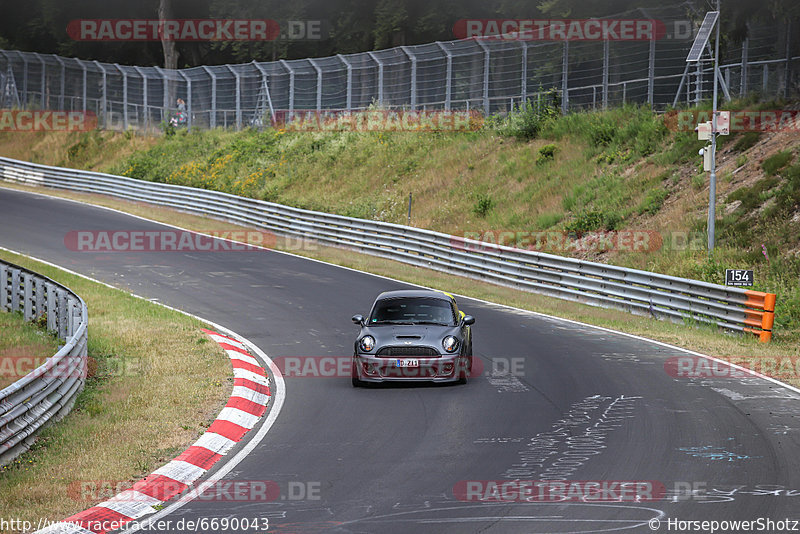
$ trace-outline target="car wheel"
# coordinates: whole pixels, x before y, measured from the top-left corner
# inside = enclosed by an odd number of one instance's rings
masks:
[[[353,360],[351,373],[352,387],[364,387],[364,382],[358,378],[358,371],[355,358]]]

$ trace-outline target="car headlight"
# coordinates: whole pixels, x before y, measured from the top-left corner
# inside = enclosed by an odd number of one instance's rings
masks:
[[[446,352],[451,353],[457,350],[459,344],[458,339],[453,336],[446,336],[443,340],[442,344]]]
[[[362,337],[359,343],[360,348],[365,352],[370,352],[374,348],[375,344],[375,339],[371,336],[367,335],[367,336]]]

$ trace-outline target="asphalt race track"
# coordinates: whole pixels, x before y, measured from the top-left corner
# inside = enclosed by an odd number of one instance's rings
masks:
[[[677,379],[665,371],[665,361],[682,353],[649,342],[460,297],[460,308],[475,317],[474,349],[484,371],[465,386],[402,386],[353,389],[349,377],[286,377],[286,404],[262,443],[225,478],[240,481],[275,481],[282,496],[271,502],[225,499],[194,501],[163,517],[174,522],[210,518],[269,519],[269,533],[455,533],[610,532],[704,532],[669,520],[762,520],[762,532],[788,532],[800,515],[800,393],[757,378]],[[155,230],[160,225],[99,208],[0,188],[0,246],[40,258],[222,324],[250,339],[274,360],[288,356],[350,356],[357,327],[349,321],[353,313],[365,313],[379,291],[406,287],[400,283],[276,252],[206,252],[90,253],[68,250],[63,236],[71,230]],[[648,487],[665,489],[652,500],[624,498],[616,502],[531,502],[463,501],[456,497],[469,481],[504,481],[512,480],[651,481]],[[176,526],[163,531],[187,532]],[[739,531],[760,531],[757,525]]]

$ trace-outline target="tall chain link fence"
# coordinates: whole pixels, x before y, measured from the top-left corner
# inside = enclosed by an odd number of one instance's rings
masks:
[[[621,19],[654,19],[662,22],[667,35],[648,41],[543,41],[480,39],[464,39],[322,58],[200,67],[176,70],[113,64],[18,51],[0,51],[0,107],[92,112],[97,116],[101,129],[155,131],[175,116],[180,103],[188,128],[242,128],[267,126],[277,111],[320,110],[361,110],[373,105],[390,109],[423,110],[479,110],[486,114],[506,111],[526,100],[536,101],[547,91],[556,92],[562,111],[603,108],[628,103],[647,105],[658,110],[684,103],[693,103],[711,97],[713,72],[711,60],[689,66],[685,60],[703,12],[688,2],[677,6],[637,10],[614,16]],[[724,96],[738,97],[757,91],[768,95],[785,96],[797,94],[795,63],[800,57],[793,56],[789,22],[785,22],[785,39],[777,39],[775,26],[752,26],[745,42],[721,49],[721,70]]]

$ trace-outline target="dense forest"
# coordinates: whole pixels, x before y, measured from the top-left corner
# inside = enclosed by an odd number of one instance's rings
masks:
[[[680,4],[680,0],[496,0],[145,0],[135,2],[124,0],[29,0],[25,2],[2,0],[0,24],[0,48],[40,52],[125,64],[152,65],[175,67],[326,56],[453,39],[453,24],[461,19],[506,18],[579,18],[600,17],[641,8]],[[267,41],[176,42],[171,53],[172,62],[166,61],[162,42],[89,42],[73,40],[67,33],[68,22],[78,19],[158,19],[160,13],[175,19],[272,19],[284,26],[289,21],[323,21],[319,39],[279,39]],[[727,40],[738,41],[747,36],[747,22],[773,23],[795,17],[800,13],[800,3],[795,0],[722,0],[723,23]],[[694,0],[690,3],[700,12],[712,8],[711,2]]]

